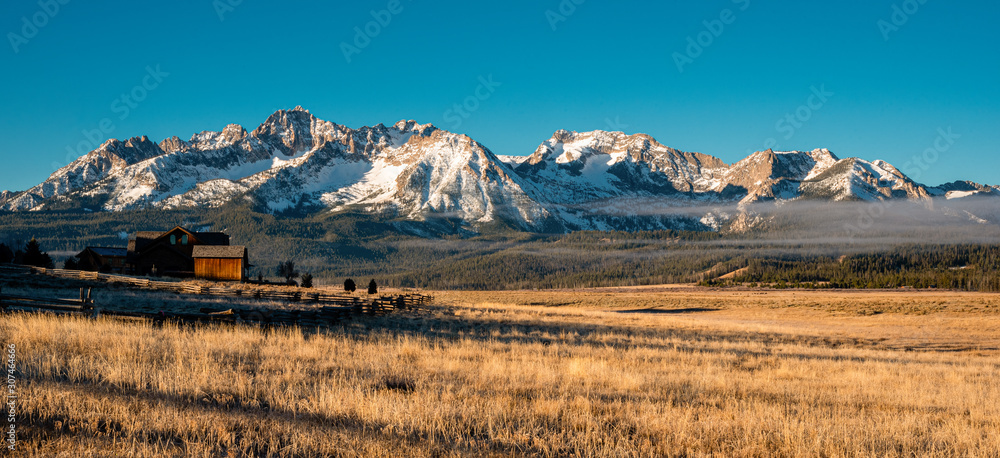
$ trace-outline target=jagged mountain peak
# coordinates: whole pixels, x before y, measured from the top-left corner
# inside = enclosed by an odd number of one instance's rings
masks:
[[[269,144],[279,150],[287,156],[294,156],[297,152],[313,147],[313,127],[318,120],[310,113],[300,107],[290,110],[279,110],[272,114],[259,126],[253,131],[252,135],[264,142]]]
[[[839,159],[833,152],[826,148],[818,148],[809,152],[810,155],[819,162],[819,161],[826,160],[838,161]]]
[[[184,151],[190,144],[186,141],[182,140],[177,136],[172,136],[161,141],[158,145],[163,152],[177,152]]]
[[[272,113],[252,132],[237,124],[193,135],[188,142],[174,136],[153,144],[145,135],[122,140],[112,139],[52,174],[46,181],[26,191],[0,193],[0,210],[20,210],[82,207],[114,211],[141,208],[215,207],[235,200],[251,202],[264,211],[337,211],[360,209],[409,219],[456,218],[473,225],[499,221],[516,228],[610,229],[717,228],[724,222],[716,211],[700,219],[665,216],[656,209],[683,206],[695,208],[772,200],[822,199],[841,200],[928,199],[935,196],[999,195],[1000,188],[957,183],[929,189],[915,183],[888,162],[838,157],[826,148],[803,151],[758,151],[730,166],[715,156],[669,148],[648,134],[597,130],[585,132],[557,130],[528,157],[499,156],[473,138],[408,119],[354,129],[319,119],[300,106]]]
[[[181,142],[175,137],[162,141],[161,148],[166,152],[171,152],[182,151],[192,146],[197,149],[206,150],[216,150],[232,146],[248,139],[248,134],[246,130],[243,126],[236,124],[229,124],[221,131],[204,131],[194,134],[188,142]],[[162,147],[165,143],[170,149]]]
[[[849,157],[838,161],[820,173],[811,175],[802,185],[800,190],[803,197],[817,199],[827,199],[837,201],[861,200],[866,201],[879,201],[898,198],[913,200],[929,199],[931,196],[926,187],[913,181],[893,166],[884,161],[877,160],[872,162],[854,157]]]
[[[928,190],[932,195],[939,196],[944,196],[947,200],[965,198],[974,196],[979,197],[1000,197],[1000,186],[996,186],[986,185],[970,181],[961,180],[943,184]]]
[[[525,163],[532,165],[547,161],[557,164],[566,164],[577,162],[586,163],[593,157],[598,157],[615,163],[630,159],[634,162],[653,162],[656,158],[682,156],[686,156],[700,162],[704,162],[713,167],[726,166],[722,161],[714,157],[697,153],[685,153],[663,145],[647,134],[627,134],[623,132],[598,130],[583,132],[557,130],[550,139],[542,143]]]
[[[412,132],[417,133],[423,136],[428,136],[439,129],[430,123],[425,124],[421,124],[414,120],[400,120],[391,127],[401,132]]]
[[[144,135],[143,136],[133,137],[123,141],[116,139],[110,139],[90,154],[107,155],[108,159],[112,161],[114,165],[119,167],[134,164],[162,154],[163,152],[157,144],[150,141],[148,137]]]

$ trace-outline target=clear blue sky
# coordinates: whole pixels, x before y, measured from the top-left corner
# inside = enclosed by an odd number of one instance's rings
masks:
[[[156,141],[239,123],[251,130],[275,110],[302,105],[321,118],[352,127],[413,119],[472,136],[499,154],[528,155],[557,129],[579,130],[610,129],[647,133],[675,148],[712,154],[732,163],[774,138],[776,149],[829,148],[839,155],[887,160],[931,186],[960,178],[1000,185],[1000,6],[988,1],[884,0],[829,2],[718,0],[694,2],[663,2],[552,0],[489,2],[402,0],[387,25],[374,27],[371,12],[389,8],[388,0],[342,2],[245,0],[230,9],[221,7],[237,0],[156,2],[70,0],[51,15],[35,0],[11,0],[3,3],[0,28],[7,36],[0,52],[0,129],[0,189],[21,190],[39,182],[67,161],[67,149],[91,143],[82,131],[99,129],[104,118],[107,137],[124,138],[146,134]],[[932,164],[913,163],[949,128],[960,137],[929,156]],[[347,62],[341,44],[355,42],[355,26],[375,33]],[[484,100],[467,100],[489,76],[500,86],[478,92]],[[478,108],[465,118],[448,110],[465,101]],[[699,39],[710,45],[688,53],[688,38]],[[162,81],[147,77],[147,66],[160,68]],[[793,123],[778,121],[796,113],[809,119]],[[24,16],[44,26],[24,31]],[[831,93],[822,104],[811,87]],[[144,98],[141,102],[120,99],[129,92]],[[677,55],[692,58],[678,70]],[[894,5],[912,12],[898,14],[893,23]]]

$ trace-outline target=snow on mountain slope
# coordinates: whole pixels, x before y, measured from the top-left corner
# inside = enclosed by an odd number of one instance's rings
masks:
[[[525,192],[522,184],[511,168],[485,147],[466,136],[420,126],[422,130],[419,135],[412,135],[400,147],[387,149],[375,158],[370,167],[355,184],[323,195],[321,201],[337,209],[358,205],[373,208],[390,207],[407,218],[420,220],[432,215],[454,216],[473,223],[488,223],[498,219],[524,229],[538,229],[550,219],[549,212]]]
[[[497,155],[498,159],[508,165],[515,168],[521,164],[529,160],[531,156],[519,156],[501,155]]]
[[[766,200],[793,199],[798,197],[799,183],[817,176],[833,166],[838,159],[829,150],[819,149],[808,152],[776,152],[769,150],[755,153],[730,167],[725,174],[720,186],[727,186],[746,195],[739,202],[748,203]]]
[[[897,198],[915,200],[932,198],[925,187],[911,180],[890,164],[880,160],[870,162],[856,158],[847,158],[839,161],[822,172],[803,182],[800,187],[802,197],[829,199],[837,201],[850,200],[879,201]]]
[[[949,200],[970,197],[1000,197],[1000,186],[993,186],[985,185],[969,181],[957,181],[948,183],[932,188],[928,188],[929,193],[934,196],[942,196]]]
[[[576,205],[618,197],[691,194],[680,199],[700,193],[707,197],[713,197],[710,192],[726,169],[726,165],[719,159],[699,153],[686,153],[664,146],[645,134],[627,135],[621,132],[598,131],[581,133],[559,130],[550,139],[540,145],[532,156],[516,168],[517,173],[543,189],[547,200],[563,205]]]
[[[144,136],[129,139],[124,142],[113,139],[107,141],[97,149],[77,159],[53,173],[47,180],[6,200],[0,209],[9,210],[28,210],[39,209],[44,201],[53,197],[64,195],[91,185],[112,174],[123,171],[130,166],[147,159],[162,154],[162,150]]]
[[[757,202],[808,199],[849,200],[923,199],[1000,195],[1000,188],[959,181],[931,189],[912,181],[889,163],[851,158],[840,160],[828,150],[778,152],[760,151],[730,166],[711,155],[674,150],[641,133],[557,131],[529,156],[499,156],[469,137],[411,121],[353,129],[316,118],[303,108],[275,112],[251,132],[233,123],[219,132],[199,132],[186,141],[174,136],[157,144],[144,137],[109,141],[52,174],[47,180],[24,192],[0,192],[0,210],[18,211],[63,208],[115,211],[143,208],[217,207],[233,201],[247,201],[257,209],[276,213],[363,210],[394,218],[417,220],[442,217],[459,219],[472,226],[495,223],[526,230],[616,229],[621,230],[685,228],[715,231],[733,219],[748,227],[756,220],[731,209]]]
[[[670,210],[674,207],[722,200],[722,195],[714,190],[727,167],[721,160],[704,154],[683,152],[664,146],[645,134],[627,135],[621,132],[596,131],[579,133],[560,130],[537,148],[533,155],[516,167],[516,173],[532,184],[535,200],[546,203],[547,208],[571,229],[624,229],[628,230],[678,228],[704,229],[698,218],[673,214]]]

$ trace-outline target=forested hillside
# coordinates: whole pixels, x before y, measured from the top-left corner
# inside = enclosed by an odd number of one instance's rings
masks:
[[[566,234],[537,234],[498,229],[477,234],[465,231],[458,221],[443,219],[425,223],[382,219],[360,212],[333,216],[283,217],[259,213],[238,205],[212,210],[69,213],[50,212],[0,213],[0,243],[18,248],[34,237],[58,264],[87,246],[126,246],[128,235],[140,230],[165,230],[177,225],[206,230],[225,231],[235,244],[248,245],[254,274],[274,278],[277,262],[289,260],[316,278],[317,284],[337,284],[349,277],[360,279],[377,278],[382,285],[435,288],[512,289],[589,287],[701,282],[705,285],[746,285],[762,287],[896,288],[905,287],[1000,291],[1000,247],[988,242],[997,235],[990,232],[967,233],[939,227],[940,233],[869,233],[866,238],[846,241],[820,234],[813,238],[800,228],[783,232],[755,232],[738,236],[707,232],[671,231],[620,232],[577,232]]]

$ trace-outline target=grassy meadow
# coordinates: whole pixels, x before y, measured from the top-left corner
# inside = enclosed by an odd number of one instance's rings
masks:
[[[0,315],[0,344],[17,346],[18,447],[13,456],[956,456],[999,456],[1000,448],[1000,296],[976,293],[717,290],[683,287],[528,292],[441,292],[432,311],[363,318],[326,330],[166,325],[22,313]]]

